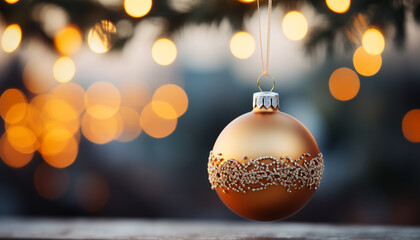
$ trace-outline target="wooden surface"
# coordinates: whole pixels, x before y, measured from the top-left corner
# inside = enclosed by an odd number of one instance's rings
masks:
[[[267,239],[365,239],[420,239],[420,227],[373,226],[351,226],[318,224],[274,223],[232,222],[210,221],[202,221],[150,220],[98,219],[71,219],[65,220],[33,218],[0,218],[0,239]]]

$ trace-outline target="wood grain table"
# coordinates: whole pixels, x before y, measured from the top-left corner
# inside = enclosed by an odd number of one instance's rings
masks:
[[[0,221],[0,239],[116,239],[250,239],[263,239],[267,240],[276,239],[420,239],[420,227],[374,226],[349,226],[343,225],[288,223],[284,222],[274,223],[234,222],[192,220],[139,220],[117,219],[88,219],[84,218],[76,219],[18,218],[10,218],[2,217]]]

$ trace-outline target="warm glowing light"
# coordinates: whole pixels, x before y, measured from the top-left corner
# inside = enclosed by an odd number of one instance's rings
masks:
[[[18,125],[24,126],[31,130],[37,137],[40,137],[43,132],[44,128],[43,124],[43,120],[41,116],[40,111],[35,107],[29,104],[27,105],[26,106],[26,112],[22,120],[18,122]],[[9,127],[16,125],[14,124],[5,124],[6,131]]]
[[[20,26],[17,24],[12,24],[7,27],[4,31],[2,37],[2,49],[6,52],[10,52],[8,53],[15,51],[18,47],[21,41],[22,36],[22,32]]]
[[[175,119],[177,118],[177,114],[175,110],[172,105],[164,101],[154,101],[150,104],[152,104],[152,108],[153,110],[159,117],[167,119]]]
[[[60,151],[56,154],[46,154],[49,152],[45,152],[41,151],[42,156],[45,161],[50,165],[56,168],[65,168],[69,166],[76,160],[78,152],[78,142],[77,140],[74,136],[69,139],[68,140],[66,146]],[[51,146],[47,148],[53,148],[53,146]],[[52,142],[52,144],[57,144],[53,142]]]
[[[0,156],[4,163],[10,167],[15,168],[20,168],[25,166],[31,161],[33,157],[33,153],[22,153],[18,151],[13,147],[12,147],[7,138],[4,134],[0,139]]]
[[[59,99],[49,94],[41,94],[36,96],[31,100],[30,105],[34,107],[35,108],[40,111],[44,110],[45,105],[52,99]],[[43,115],[45,115],[44,113]]]
[[[173,119],[182,116],[186,111],[188,107],[188,98],[184,90],[180,87],[174,84],[166,84],[157,89],[153,96],[153,100],[152,105],[154,111],[159,117],[167,119]]]
[[[71,105],[74,110],[80,115],[85,109],[85,105],[84,100],[85,92],[83,88],[79,85],[75,83],[71,82],[61,84],[54,88],[50,93],[57,98],[59,98]]]
[[[119,136],[117,140],[121,142],[128,142],[133,140],[139,136],[141,132],[141,128],[139,122],[140,115],[133,109],[129,107],[122,107],[119,112],[120,115],[122,119],[123,125],[123,131],[121,135]]]
[[[64,169],[59,169],[53,168],[45,164],[40,164],[35,171],[34,176],[34,185],[36,190],[39,195],[45,199],[50,200],[55,200],[63,196],[66,192],[70,184],[70,177],[68,172]]]
[[[59,53],[63,55],[70,56],[76,53],[80,48],[82,44],[82,35],[80,30],[77,26],[73,25],[68,25],[57,33],[54,37],[54,43],[55,47]]]
[[[384,37],[380,31],[376,29],[372,28],[365,32],[362,38],[362,43],[363,47],[366,51],[367,52],[372,55],[378,55],[382,53],[385,47],[385,41]]]
[[[57,121],[53,119],[47,117],[47,119],[44,114],[43,116],[44,126],[44,133],[47,133],[51,131],[62,129],[64,129],[71,133],[71,134],[76,135],[78,132],[80,128],[80,122],[79,118],[77,118],[71,121],[65,122]]]
[[[7,112],[13,105],[21,103],[25,103],[27,102],[26,97],[23,93],[23,92],[17,89],[12,88],[5,91],[4,91],[0,97],[0,112],[2,117],[5,118],[5,116]]]
[[[50,64],[43,61],[31,60],[25,67],[23,73],[23,82],[26,88],[31,92],[35,94],[39,94],[48,92],[57,82],[54,78],[52,68],[53,70],[53,63]]]
[[[45,134],[45,135],[41,144],[41,146],[40,151],[42,155],[54,155],[59,153],[65,149],[67,145],[67,144],[73,136],[68,130],[62,128],[58,128],[52,130]]]
[[[127,14],[132,17],[139,18],[144,16],[148,14],[152,7],[152,0],[124,0],[124,8]]]
[[[83,135],[90,141],[97,144],[105,144],[117,138],[121,135],[123,128],[123,121],[120,115],[116,114],[106,119],[100,119],[94,118],[88,114],[84,114],[82,121],[81,127]]]
[[[107,20],[102,20],[101,23],[98,23],[93,27],[89,30],[88,37],[88,44],[90,48],[93,52],[101,54],[106,52],[110,50],[112,46],[112,38],[115,33],[116,33],[116,29],[115,25],[111,22]]]
[[[44,95],[39,95],[32,99],[30,105],[41,112],[37,116],[38,119],[40,119],[42,126],[42,136],[52,131],[59,129],[64,129],[68,131],[72,134],[77,134],[80,128],[80,123],[79,114],[72,105],[60,98],[54,95],[50,94],[42,94]],[[37,136],[41,136],[38,133]]]
[[[20,90],[16,89],[7,89],[0,97],[0,114],[6,123],[11,123],[11,124],[19,122],[24,116],[26,112],[27,106],[27,101],[25,96]]]
[[[246,3],[251,3],[256,1],[254,0],[238,0],[239,2]]]
[[[74,109],[70,104],[58,98],[52,97],[50,97],[47,101],[43,109],[42,110],[43,113],[47,114],[53,119],[62,122],[69,122],[75,120],[78,116],[77,112]]]
[[[332,96],[338,100],[342,101],[346,101],[350,100],[356,96],[359,90],[360,86],[360,82],[358,77],[356,73],[352,70],[348,68],[339,68],[333,72],[329,80],[329,88]]]
[[[359,13],[352,16],[352,23],[348,25],[345,29],[345,33],[348,39],[352,42],[357,45],[361,44],[362,37],[363,35],[369,27],[368,19],[366,15],[361,13]]]
[[[6,114],[5,118],[4,119],[6,123],[12,124],[20,122],[24,117],[26,113],[28,104],[26,103],[20,103],[13,105]]]
[[[104,119],[112,117],[118,110],[120,106],[121,101],[121,97],[118,89],[112,84],[108,82],[96,82],[87,89],[85,96],[85,104],[87,113],[93,117],[99,119]]]
[[[36,136],[39,137],[43,134],[44,128],[43,122],[42,120],[41,113],[38,109],[31,105],[29,105],[25,116],[24,123],[29,129],[31,129]]]
[[[253,37],[249,33],[244,31],[240,31],[233,35],[230,41],[230,48],[232,55],[239,59],[246,59],[250,57],[254,53],[255,49],[255,41]]]
[[[404,136],[407,140],[415,143],[419,143],[420,141],[420,109],[414,109],[410,111],[404,116],[402,123],[402,129]]]
[[[76,184],[76,198],[77,200],[84,210],[91,212],[95,212],[100,210],[105,207],[108,201],[110,193],[109,187],[107,181],[100,175],[94,172],[86,173],[79,178]]]
[[[80,127],[80,123],[79,114],[70,103],[67,102],[53,94],[42,94],[44,95],[39,95],[32,99],[30,105],[35,109],[39,109],[39,113],[37,118],[40,118],[42,126],[42,136],[44,136],[50,132],[59,129],[64,129],[68,131],[73,135],[77,133]]]
[[[306,35],[308,30],[308,23],[305,16],[301,13],[297,11],[289,11],[284,17],[282,22],[282,26],[283,32],[286,37],[291,40],[296,41],[303,39]]]
[[[382,64],[382,59],[381,55],[372,55],[366,52],[363,47],[359,47],[355,52],[353,58],[353,63],[356,70],[360,75],[367,76],[372,76],[376,74],[380,69]]]
[[[326,3],[329,9],[334,12],[339,13],[343,13],[347,12],[350,7],[351,1],[352,0],[326,0]]]
[[[165,38],[161,38],[157,40],[156,41],[152,47],[152,56],[155,62],[159,64],[164,66],[169,65],[176,59],[177,55],[177,50],[176,45],[169,39]]]
[[[38,147],[38,143],[37,136],[28,128],[24,126],[16,125],[18,126],[11,126],[6,130],[7,138],[7,139],[13,147],[17,150],[22,153],[31,153],[35,151]]]
[[[148,104],[143,110],[140,117],[140,122],[141,126],[146,133],[151,136],[155,138],[163,138],[171,134],[176,128],[177,123],[177,119],[165,119],[158,116],[153,110],[152,104]]]
[[[72,59],[68,57],[61,57],[55,62],[53,70],[53,74],[56,80],[61,83],[64,83],[69,81],[74,77],[75,73],[75,65]]]
[[[38,136],[43,136],[47,132],[53,129],[58,128],[63,128],[69,122],[65,122],[59,121],[66,119],[63,117],[61,117],[59,112],[56,113],[55,110],[59,109],[62,106],[69,108],[68,104],[64,102],[60,99],[53,96],[49,94],[41,94],[33,98],[30,104],[31,107],[33,107],[35,115],[39,119],[42,126],[41,130],[41,134],[35,134]],[[66,112],[66,110],[63,111]]]
[[[143,83],[141,81],[137,80],[138,81],[131,81],[124,84],[121,89],[121,105],[127,106],[132,108],[139,112],[140,113],[144,106],[150,102],[151,96],[150,89]]]
[[[4,1],[10,4],[14,4],[18,2],[20,0],[6,0]]]

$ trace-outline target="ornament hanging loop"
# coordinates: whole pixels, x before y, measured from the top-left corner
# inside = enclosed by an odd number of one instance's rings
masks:
[[[269,92],[271,93],[274,90],[275,86],[275,81],[273,77],[269,74],[267,72],[263,72],[263,74],[258,78],[257,83],[258,88],[261,92],[265,92],[261,89],[260,85],[260,81],[262,78],[267,76],[267,77],[271,78],[273,85]]]
[[[269,92],[271,93],[274,90],[275,86],[275,81],[273,77],[269,74],[269,66],[270,46],[271,25],[272,0],[268,0],[268,17],[267,36],[266,57],[266,63],[264,67],[264,60],[262,42],[261,20],[260,7],[260,0],[257,0],[258,23],[258,24],[259,26],[259,37],[260,49],[261,57],[262,75],[258,78],[257,82],[257,86],[262,93],[263,91],[261,88],[259,83],[261,79],[262,78],[266,76],[271,78],[273,83],[273,86]]]

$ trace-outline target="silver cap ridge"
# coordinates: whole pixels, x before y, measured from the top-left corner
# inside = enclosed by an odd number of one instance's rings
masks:
[[[277,109],[279,105],[279,97],[278,93],[272,92],[257,92],[253,94],[253,105],[254,109],[256,107],[260,108],[264,107],[267,109],[269,109],[271,107],[275,109]]]

